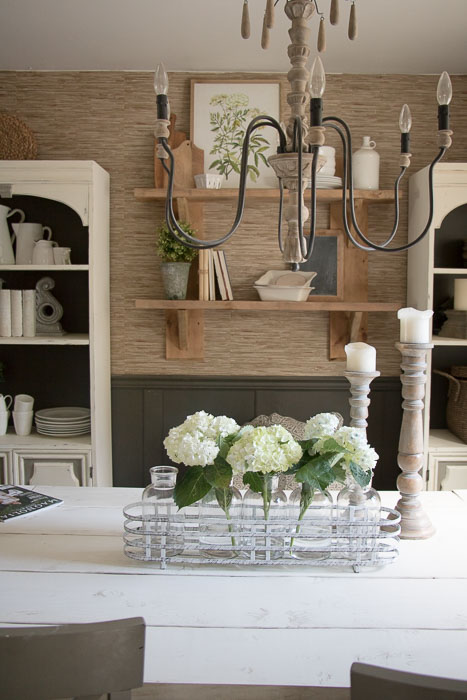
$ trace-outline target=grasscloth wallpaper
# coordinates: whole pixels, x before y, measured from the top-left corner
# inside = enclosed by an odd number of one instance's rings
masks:
[[[155,233],[162,216],[162,204],[136,202],[133,195],[134,187],[153,187],[153,126],[156,112],[152,73],[126,72],[0,72],[0,110],[21,117],[36,134],[39,159],[93,159],[103,166],[111,176],[111,305],[112,371],[113,375],[189,375],[280,376],[341,375],[345,364],[327,361],[328,313],[260,313],[206,312],[205,326],[206,344],[205,361],[165,361],[164,315],[162,311],[136,311],[133,304],[136,297],[162,297],[162,284],[155,249]],[[348,120],[354,135],[353,151],[360,145],[363,134],[375,139],[381,158],[380,187],[389,189],[398,170],[399,131],[398,116],[402,103],[409,102],[413,117],[412,149],[412,172],[426,165],[436,151],[436,76],[364,76],[330,75],[327,79],[324,107],[325,114],[342,116]],[[276,211],[269,203],[247,208],[243,225],[226,248],[235,299],[256,298],[252,284],[264,271],[282,266],[276,244]],[[373,252],[369,264],[369,300],[405,303],[406,254],[387,255]],[[190,78],[277,78],[282,84],[282,118],[287,116],[286,92],[287,82],[284,75],[244,74],[170,74],[169,97],[179,130],[190,131]],[[378,368],[384,376],[399,374],[399,357],[393,346],[399,335],[396,314],[369,314],[368,342],[377,347]],[[467,76],[453,76],[452,128],[455,132],[449,161],[467,160]],[[234,204],[206,206],[208,237],[226,231],[234,217]],[[370,208],[370,229],[381,237],[392,224],[392,207],[384,205]],[[404,184],[399,241],[406,240],[407,214],[407,192]],[[328,209],[320,206],[319,225],[327,228]],[[336,145],[331,133],[327,142]]]

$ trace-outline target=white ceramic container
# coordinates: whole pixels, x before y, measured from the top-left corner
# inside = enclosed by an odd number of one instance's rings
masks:
[[[355,189],[375,190],[379,189],[379,176],[380,158],[379,154],[375,151],[376,143],[371,140],[369,136],[364,136],[361,148],[354,152],[353,157],[353,185]]]

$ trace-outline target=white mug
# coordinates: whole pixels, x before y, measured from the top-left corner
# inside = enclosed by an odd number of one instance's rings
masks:
[[[0,394],[0,412],[7,412],[11,405],[13,400],[11,395],[4,395]]]
[[[9,411],[0,411],[0,436],[6,434],[7,432],[9,416],[10,415]]]
[[[34,248],[32,256],[32,263],[42,265],[54,265],[53,247],[57,247],[58,245],[55,241],[43,240],[39,240],[34,244]]]
[[[53,252],[54,261],[56,265],[67,265],[71,264],[70,255],[71,249],[67,247],[54,247]]]
[[[14,411],[18,412],[33,411],[34,398],[32,396],[24,394],[19,394],[15,396],[14,403]]]
[[[33,411],[13,411],[13,420],[16,434],[22,436],[26,436],[30,434],[32,426]]]

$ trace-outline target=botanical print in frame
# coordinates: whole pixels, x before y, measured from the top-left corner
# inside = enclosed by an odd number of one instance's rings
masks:
[[[255,81],[242,80],[222,82],[218,80],[201,80],[193,79],[191,83],[191,139],[196,146],[204,150],[204,169],[206,173],[219,173],[225,176],[221,187],[238,188],[243,137],[249,122],[257,115],[267,115],[280,120],[280,81],[259,80]],[[277,179],[266,158],[277,152],[278,138],[276,129],[266,126],[253,131],[250,141],[248,168],[247,187],[277,188]]]

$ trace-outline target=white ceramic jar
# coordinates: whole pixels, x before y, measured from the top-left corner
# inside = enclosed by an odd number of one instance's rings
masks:
[[[376,143],[371,140],[369,136],[364,136],[362,146],[353,155],[353,184],[354,188],[358,189],[375,190],[379,189],[379,174],[380,156],[375,150]]]

